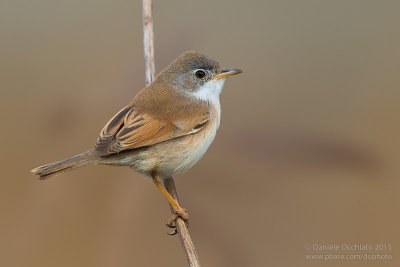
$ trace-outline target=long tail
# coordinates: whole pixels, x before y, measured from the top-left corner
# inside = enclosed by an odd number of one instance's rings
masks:
[[[51,176],[60,174],[77,168],[89,165],[95,164],[100,161],[100,155],[94,150],[91,150],[67,159],[57,162],[44,165],[31,170],[32,173],[40,176],[40,179],[45,179]]]

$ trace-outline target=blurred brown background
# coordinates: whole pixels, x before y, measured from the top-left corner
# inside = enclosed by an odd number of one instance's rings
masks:
[[[214,143],[201,161],[188,172],[175,179],[184,206],[191,214],[191,232],[203,266],[399,266],[400,247],[399,178],[400,21],[398,1],[276,1],[154,1],[156,67],[158,71],[185,50],[198,50],[214,57],[227,67],[243,68],[245,72],[228,80],[221,96],[222,123]],[[85,168],[41,182],[28,172],[33,167],[68,157],[88,149],[93,145],[102,126],[144,86],[144,67],[141,20],[141,1],[49,1],[8,0],[0,2],[0,21],[1,137],[2,143],[0,193],[0,266],[187,266],[178,238],[166,235],[167,229],[163,224],[170,214],[166,201],[151,182],[129,169],[102,166]],[[391,260],[305,260],[305,246],[313,243],[392,244]]]

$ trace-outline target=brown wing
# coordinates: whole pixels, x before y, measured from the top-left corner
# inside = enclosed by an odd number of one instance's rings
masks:
[[[174,121],[168,121],[157,119],[146,113],[140,113],[135,111],[133,107],[128,106],[120,111],[106,124],[102,130],[95,146],[96,150],[100,151],[103,156],[109,155],[115,153],[125,150],[137,148],[151,145],[200,131],[207,123],[209,119],[209,113],[207,112],[198,116]]]

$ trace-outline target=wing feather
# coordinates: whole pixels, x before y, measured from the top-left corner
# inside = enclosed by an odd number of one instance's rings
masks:
[[[128,106],[121,110],[106,124],[102,130],[95,146],[96,149],[104,156],[105,156],[125,150],[148,146],[200,131],[209,121],[209,112],[205,112],[204,114],[199,114],[199,116],[172,121],[168,121],[155,118],[149,114],[137,112],[134,108]]]

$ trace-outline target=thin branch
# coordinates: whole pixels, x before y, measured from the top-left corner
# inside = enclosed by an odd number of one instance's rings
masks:
[[[152,14],[152,0],[143,0],[143,20],[144,42],[144,53],[146,68],[146,84],[150,83],[154,80],[155,74],[154,51],[153,19]],[[186,223],[179,217],[176,221],[176,226],[177,232],[181,240],[182,246],[187,257],[188,265],[191,267],[200,267],[200,263],[193,243],[190,236]],[[171,177],[166,177],[163,181],[166,188],[173,198],[179,203],[178,197],[173,178]],[[172,207],[171,208],[171,212],[174,214]]]
[[[152,11],[152,0],[143,0],[143,20],[144,42],[144,53],[146,68],[146,84],[151,83],[154,79],[155,75],[154,46],[153,22]]]
[[[189,231],[187,225],[181,218],[177,218],[176,223],[177,231],[181,240],[181,244],[184,250],[187,257],[188,263],[190,267],[200,267],[200,263],[193,243],[191,239]],[[164,185],[167,190],[175,200],[179,203],[178,197],[173,178],[172,177],[168,177],[163,179]],[[171,211],[174,215],[174,211],[171,205],[170,206]]]

